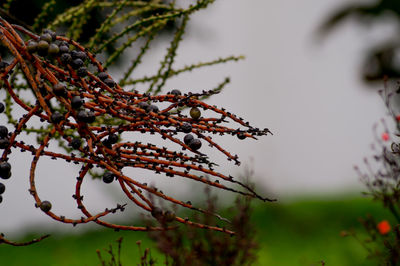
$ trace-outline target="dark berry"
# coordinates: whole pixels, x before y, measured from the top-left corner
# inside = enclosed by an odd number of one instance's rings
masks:
[[[80,77],[84,77],[86,76],[88,72],[87,73],[87,68],[85,67],[80,67],[77,71],[77,75]]]
[[[112,148],[112,144],[109,140],[108,138],[102,141],[102,142],[105,147],[111,149]]]
[[[181,129],[184,133],[190,133],[192,130],[192,125],[189,123],[186,122],[182,124]]]
[[[70,51],[68,46],[64,45],[60,45],[59,47],[60,53],[69,53]]]
[[[87,118],[88,116],[86,111],[84,110],[80,110],[77,115],[77,117],[78,121],[85,122],[87,122]]]
[[[74,96],[71,101],[71,104],[72,108],[77,109],[78,109],[83,105],[84,101],[80,96]]]
[[[45,29],[44,28],[43,33],[48,34],[51,36],[53,42],[54,41],[56,40],[56,36],[57,36],[55,32],[49,29]]]
[[[112,144],[113,144],[117,143],[118,139],[118,136],[115,134],[110,134],[108,137],[108,142]]]
[[[39,207],[40,207],[40,209],[44,212],[49,212],[51,210],[52,206],[50,202],[48,201],[42,201]]]
[[[147,108],[147,112],[153,112],[157,113],[159,110],[159,108],[155,105],[149,105]]]
[[[10,142],[8,138],[0,138],[0,149],[4,149],[8,147],[10,144]]]
[[[82,143],[81,139],[77,138],[75,138],[70,142],[70,146],[75,149],[79,149],[80,148]]]
[[[65,64],[70,63],[72,60],[72,58],[70,54],[68,53],[63,53],[60,58],[61,61]]]
[[[0,196],[0,203],[1,203],[3,199],[1,195]]]
[[[0,125],[0,138],[3,138],[7,136],[8,135],[8,131],[7,127],[6,127],[2,125]]]
[[[40,37],[41,42],[42,40],[48,42],[46,43],[50,43],[52,40],[52,36],[48,33],[44,33],[44,35],[43,33]]]
[[[190,145],[189,144],[194,138],[192,134],[188,134],[187,135],[186,134],[184,138],[184,142],[186,145]]]
[[[0,113],[4,112],[5,108],[5,105],[4,104],[0,102]]]
[[[108,74],[105,72],[100,72],[97,76],[99,79],[103,81],[108,78]]]
[[[49,46],[49,43],[48,42],[44,40],[40,40],[38,43],[37,47],[37,51],[39,55],[43,56],[47,54]]]
[[[55,111],[51,116],[51,120],[53,123],[57,123],[61,122],[64,118],[64,116],[60,113],[57,111]]]
[[[192,150],[197,150],[201,148],[202,144],[200,140],[198,139],[193,139],[193,141],[192,139],[188,145]]]
[[[86,54],[82,51],[78,51],[74,50],[72,51],[71,52],[72,58],[75,59],[82,59],[80,60],[85,61],[87,58]]]
[[[112,88],[113,87],[115,86],[115,82],[110,78],[106,78],[103,82],[108,86]]]
[[[36,52],[38,44],[36,41],[32,40],[30,40],[29,42],[28,40],[27,46],[27,50],[29,53],[33,53]]]
[[[92,123],[94,122],[96,118],[95,115],[93,111],[87,111],[87,123]]]
[[[71,64],[73,68],[77,69],[83,66],[84,62],[83,63],[82,59],[78,58],[76,59],[74,59]]]
[[[138,105],[138,107],[143,109],[146,110],[148,109],[149,105],[147,102],[140,102]]]
[[[105,172],[103,176],[103,182],[107,183],[108,184],[114,181],[114,174],[110,172]]]
[[[5,185],[2,183],[0,183],[0,194],[3,194],[5,191]]]
[[[52,42],[49,46],[48,50],[48,54],[51,55],[56,56],[54,55],[59,55],[57,54],[61,51],[60,50],[57,44],[53,43]]]
[[[246,137],[245,133],[241,132],[240,131],[237,135],[237,137],[241,140],[245,139]]]
[[[11,165],[7,162],[1,162],[0,165],[0,177],[4,178],[2,179],[8,179],[3,177],[8,177],[8,176],[11,171]]]
[[[175,89],[171,91],[170,94],[175,95],[173,96],[178,96],[182,94],[180,90]]]
[[[201,114],[200,108],[199,110],[197,107],[192,107],[194,108],[191,108],[190,112],[190,116],[194,119],[196,120],[200,118]]]
[[[58,83],[53,86],[53,90],[54,94],[58,96],[62,96],[66,94],[66,86],[62,83]]]

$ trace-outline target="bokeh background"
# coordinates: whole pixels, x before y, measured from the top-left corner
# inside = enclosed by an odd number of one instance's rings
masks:
[[[231,0],[219,0],[207,9],[199,12],[193,16],[178,52],[177,66],[229,55],[245,55],[246,60],[203,69],[171,80],[166,86],[187,92],[211,88],[227,76],[231,76],[231,83],[218,95],[213,96],[208,102],[225,107],[260,127],[267,127],[275,134],[256,141],[221,138],[221,143],[239,156],[243,164],[239,167],[225,163],[223,158],[215,155],[223,170],[237,176],[241,175],[246,167],[255,170],[253,181],[257,189],[278,199],[274,206],[259,207],[261,212],[282,206],[288,206],[289,210],[296,210],[296,215],[282,218],[278,212],[274,218],[272,210],[260,219],[286,221],[288,217],[306,225],[308,221],[300,219],[326,216],[327,220],[331,220],[333,215],[338,220],[331,232],[321,234],[321,242],[329,239],[328,234],[338,238],[341,229],[358,224],[356,215],[364,215],[368,210],[357,198],[365,188],[353,169],[354,165],[362,165],[363,158],[372,154],[370,145],[373,141],[372,126],[382,118],[387,117],[387,111],[377,91],[383,88],[383,80],[376,78],[374,82],[366,81],[363,75],[367,56],[370,50],[398,33],[397,18],[389,13],[373,23],[354,19],[343,21],[326,34],[320,32],[321,27],[335,11],[346,5],[361,3],[374,3],[379,1],[319,0],[292,1],[288,0],[275,1],[255,0],[251,1]],[[28,186],[29,156],[17,155],[18,167],[13,168],[13,177],[8,183],[3,203],[0,207],[2,231],[7,232],[7,236],[19,237],[27,232],[20,228],[35,228],[39,225],[47,230],[72,231],[70,226],[57,224],[34,207],[31,196],[27,193]],[[78,168],[54,164],[40,166],[42,175],[38,181],[39,191],[44,199],[51,199],[55,210],[62,210],[65,215],[77,214],[72,197],[74,179]],[[117,189],[93,182],[85,186],[85,196],[93,208],[102,209],[120,200]],[[160,42],[154,48],[136,75],[140,76],[149,72],[153,73],[167,46]],[[183,199],[192,194],[193,184],[184,183],[180,186],[167,179],[157,181]],[[305,255],[297,260],[302,266],[317,262],[329,255],[316,252],[311,259]],[[359,207],[357,213],[352,209],[342,209],[350,202]],[[278,249],[278,242],[270,239],[267,246]],[[109,71],[117,78],[121,73],[115,68]],[[72,232],[81,232],[92,227],[82,226]],[[299,199],[314,198],[306,203],[298,203]],[[271,233],[273,237],[281,237],[288,241],[289,237]],[[380,213],[379,205],[369,209]],[[136,217],[133,209],[127,217]],[[270,265],[291,265],[277,262]],[[355,247],[357,242],[345,242]],[[366,255],[359,251],[360,259]],[[308,239],[300,233],[300,239]],[[342,200],[350,198],[348,202]]]

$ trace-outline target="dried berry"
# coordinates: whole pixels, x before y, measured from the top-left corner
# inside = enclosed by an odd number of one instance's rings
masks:
[[[4,149],[8,147],[10,144],[9,138],[0,138],[0,149]]]
[[[84,101],[80,96],[74,96],[71,100],[71,107],[75,109],[78,109],[83,105]]]
[[[52,206],[50,202],[48,201],[42,201],[39,207],[40,207],[40,209],[44,212],[49,212],[51,210]]]
[[[82,140],[78,138],[74,138],[70,143],[70,146],[75,149],[79,149],[81,147],[82,141]]]
[[[97,76],[99,79],[103,81],[108,78],[108,74],[105,72],[100,72]]]
[[[0,182],[0,194],[3,194],[5,191],[5,185],[4,184]]]
[[[38,43],[37,42],[33,40],[29,40],[27,44],[27,50],[29,53],[33,53],[36,52],[38,45]]]
[[[113,87],[115,86],[115,82],[111,79],[110,78],[106,78],[103,82],[108,86],[112,88]]]
[[[64,96],[66,93],[66,86],[62,83],[58,83],[53,86],[53,91],[55,95],[60,96]]]
[[[59,55],[57,54],[61,51],[60,50],[57,44],[53,43],[52,42],[49,46],[48,50],[48,54],[51,55],[56,56],[54,55]]]
[[[188,145],[192,150],[197,150],[201,148],[202,144],[200,140],[198,139],[193,139],[193,141],[192,139]]]
[[[8,135],[8,131],[7,127],[6,127],[2,125],[0,125],[0,138],[3,138],[7,136]]]
[[[194,138],[192,134],[188,134],[187,135],[186,134],[184,138],[184,142],[186,145],[190,145],[189,144]]]
[[[54,123],[60,123],[64,118],[64,116],[60,113],[57,111],[55,111],[51,116],[51,121]]]
[[[181,128],[182,132],[186,133],[190,133],[192,130],[192,125],[189,123],[186,122],[182,124]]]
[[[105,172],[102,179],[104,183],[107,183],[108,184],[113,182],[115,177],[113,173],[109,172]]]
[[[178,96],[182,94],[180,90],[175,89],[171,91],[170,94],[175,95],[173,96]]]
[[[192,107],[194,108],[191,108],[190,112],[190,116],[194,119],[196,120],[200,118],[201,114],[200,108],[199,110],[197,107]]]

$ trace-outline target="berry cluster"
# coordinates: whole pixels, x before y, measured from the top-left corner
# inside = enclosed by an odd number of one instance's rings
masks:
[[[204,96],[213,95],[214,91],[182,94],[179,90],[174,90],[164,95],[152,95],[122,88],[114,81],[94,55],[75,41],[46,30],[39,36],[18,25],[11,25],[0,17],[0,43],[6,47],[13,59],[0,74],[0,80],[14,102],[23,108],[26,112],[15,125],[15,131],[8,134],[1,159],[0,174],[5,176],[10,170],[1,166],[6,164],[12,148],[19,148],[23,151],[30,151],[33,156],[30,169],[30,192],[34,199],[38,208],[57,221],[74,224],[92,222],[119,230],[164,230],[169,227],[165,224],[174,221],[202,228],[234,233],[224,228],[196,223],[178,216],[168,210],[162,210],[151,200],[154,196],[177,205],[204,213],[209,213],[187,202],[170,197],[155,187],[140,182],[124,174],[124,169],[133,167],[145,169],[171,177],[178,176],[196,181],[214,187],[267,201],[272,200],[258,195],[253,189],[232,177],[213,170],[215,165],[206,154],[200,152],[203,142],[223,153],[229,160],[239,164],[238,156],[230,153],[214,141],[210,134],[237,136],[239,139],[252,138],[269,134],[269,129],[259,129],[251,126],[241,118],[221,108],[209,105],[199,99]],[[142,227],[109,223],[101,219],[105,215],[125,210],[125,204],[93,215],[84,205],[81,187],[88,173],[95,167],[104,170],[102,181],[107,184],[117,182],[127,197],[135,204],[164,224],[160,227]],[[49,201],[41,200],[35,186],[36,170],[37,164],[42,155],[81,165],[73,197],[85,217],[78,219],[70,219],[51,211],[52,206]],[[33,106],[25,103],[10,80],[11,71],[20,71],[27,81],[37,101]],[[122,135],[131,132],[154,135],[158,134],[161,138],[177,145],[183,151],[177,151],[138,140],[133,142],[124,140]],[[25,144],[18,136],[33,117],[38,117],[42,122],[43,131],[36,131],[41,136],[37,146]],[[56,138],[67,148],[65,154],[49,150],[49,143]],[[240,128],[233,128],[223,125],[230,120],[238,124]],[[213,113],[214,117],[203,117],[201,109]],[[182,108],[190,108],[189,116],[183,114]],[[228,186],[230,183],[242,187],[239,189]],[[25,42],[21,36],[29,36],[29,40]]]
[[[8,130],[6,126],[2,125],[0,125],[0,149],[4,149],[9,146],[10,143],[8,134]],[[8,162],[4,161],[3,161],[1,162],[0,163],[0,178],[5,179],[9,179],[11,176],[11,166]],[[6,191],[5,190],[6,188],[4,184],[0,182],[0,204],[3,200],[2,194]],[[5,109],[4,103],[0,103],[0,113],[3,113]],[[5,61],[0,61],[0,66],[2,65],[6,65]]]

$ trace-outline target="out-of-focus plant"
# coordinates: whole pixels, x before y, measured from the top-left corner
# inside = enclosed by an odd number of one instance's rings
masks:
[[[166,258],[162,261],[157,261],[151,255],[151,250],[147,247],[142,253],[141,248],[141,241],[137,242],[140,252],[140,263],[137,265],[173,265],[178,266],[191,265],[195,266],[199,265],[253,265],[257,258],[256,253],[258,249],[258,244],[256,240],[256,230],[251,220],[251,197],[238,197],[233,206],[229,209],[230,217],[229,229],[236,232],[235,235],[222,234],[218,232],[191,227],[181,227],[174,230],[148,233],[155,243],[157,248]],[[111,244],[106,251],[109,255],[107,261],[100,251],[97,251],[99,258],[103,265],[123,265],[119,258],[121,238],[118,241],[118,251],[114,252]],[[207,206],[203,208],[211,213],[215,212],[217,208],[217,196],[211,195],[210,189],[206,188],[205,193]],[[214,224],[219,222],[214,216],[205,214],[200,214],[190,218],[204,224]],[[164,226],[168,226],[162,218],[157,221]],[[132,261],[137,261],[139,258],[131,258]]]
[[[159,207],[151,199],[156,197],[178,206],[223,219],[219,214],[195,206],[189,201],[182,201],[167,195],[155,186],[140,182],[124,173],[129,168],[139,168],[171,177],[178,176],[224,190],[267,201],[271,200],[256,193],[254,189],[231,176],[215,170],[216,163],[201,151],[202,144],[206,143],[226,156],[229,161],[240,164],[238,156],[232,154],[212,139],[211,134],[235,136],[241,140],[270,134],[268,129],[255,128],[241,118],[223,108],[206,104],[203,100],[219,92],[228,82],[227,78],[214,89],[182,94],[177,88],[164,93],[166,81],[173,76],[201,67],[240,59],[240,57],[227,57],[174,69],[173,64],[190,15],[214,2],[210,0],[199,0],[184,8],[177,8],[174,0],[167,4],[162,1],[92,1],[88,0],[56,16],[49,25],[53,29],[70,23],[76,27],[64,36],[46,28],[40,35],[18,24],[10,24],[7,19],[0,16],[0,43],[6,54],[0,61],[0,83],[5,95],[5,105],[0,104],[0,112],[4,111],[8,119],[8,126],[0,125],[0,147],[3,151],[0,161],[0,178],[7,179],[11,177],[11,165],[9,155],[15,148],[32,153],[33,158],[29,174],[30,192],[38,208],[55,220],[74,225],[91,222],[118,230],[135,230],[146,231],[175,229],[173,222],[233,234],[230,230],[210,224],[199,223],[177,216],[171,211]],[[88,174],[101,177],[104,183],[118,182],[123,192],[132,203],[158,220],[172,225],[152,227],[114,224],[102,219],[106,215],[125,210],[127,204],[119,204],[114,208],[108,208],[96,214],[90,212],[84,204],[81,188]],[[81,169],[78,174],[73,197],[83,216],[79,218],[68,218],[52,211],[52,201],[41,199],[35,183],[38,162],[42,157],[80,165]],[[158,70],[154,75],[133,79],[132,72],[140,63],[152,40],[169,21],[174,21],[175,31],[166,54]],[[124,53],[130,45],[142,37],[146,38],[144,44],[121,79],[117,83],[107,71],[106,67],[114,63]],[[95,7],[108,7],[110,12],[96,31],[83,45],[73,38],[80,38],[79,31],[88,19],[88,11]],[[151,143],[142,143],[141,139],[130,141],[125,137],[132,133],[158,135],[163,141],[176,146],[184,152]],[[36,135],[37,144],[25,143],[22,132]],[[102,64],[98,58],[105,55],[105,49],[109,44],[116,48]],[[140,83],[148,84],[147,90],[142,93],[130,86]],[[8,15],[14,2],[9,0],[1,8]],[[55,1],[48,1],[40,16],[45,16]],[[53,151],[51,145],[55,141],[65,152]],[[17,117],[13,107],[19,108],[25,113]],[[165,12],[153,13],[161,5],[165,8]],[[141,14],[132,21],[130,17],[137,11]],[[229,121],[236,123],[237,127],[227,127]],[[8,244],[13,243],[2,236],[1,241]],[[0,194],[4,193],[5,185],[1,183]],[[188,115],[181,111],[185,108],[191,109]],[[144,16],[146,7],[151,11],[148,15]],[[106,39],[107,33],[112,33],[110,38]]]
[[[373,1],[368,1],[368,3],[357,3],[345,4],[326,19],[319,29],[319,34],[326,34],[343,22],[348,19],[352,19],[368,27],[372,24],[385,19],[390,18],[390,23],[396,26],[397,30],[400,26],[400,2],[396,0],[377,0]],[[386,76],[393,78],[400,78],[400,34],[394,34],[387,39],[380,41],[380,43],[374,47],[371,47],[367,52],[362,68],[362,76],[367,82],[380,81]]]
[[[399,142],[400,132],[400,110],[392,104],[399,96],[398,92],[389,91],[387,84],[380,92],[389,111],[390,116],[393,120],[395,125],[395,131],[392,135],[390,128],[387,124],[387,120],[382,119],[380,122],[375,124],[373,129],[375,140],[372,146],[374,154],[371,158],[364,158],[364,167],[355,166],[355,169],[368,190],[362,194],[372,197],[373,200],[382,203],[383,207],[389,211],[387,219],[378,220],[370,215],[359,220],[367,231],[368,239],[361,239],[354,230],[342,232],[344,236],[350,235],[356,238],[365,248],[368,252],[368,257],[377,261],[381,265],[399,265],[400,261],[400,217],[399,213],[400,209],[400,146]]]

